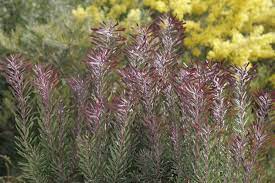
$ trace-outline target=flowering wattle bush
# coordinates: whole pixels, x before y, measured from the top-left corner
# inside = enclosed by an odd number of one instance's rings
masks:
[[[254,75],[254,68],[249,69],[247,65],[243,67],[229,67],[220,63],[192,62],[188,65],[179,64],[184,53],[183,44],[184,30],[180,21],[168,16],[162,16],[149,26],[135,27],[134,32],[129,36],[116,24],[107,21],[98,28],[92,29],[91,40],[93,46],[85,60],[86,69],[84,73],[71,76],[63,76],[61,72],[49,65],[38,64],[32,65],[21,56],[12,54],[1,63],[3,73],[13,92],[17,107],[15,111],[18,134],[16,143],[18,153],[21,157],[20,166],[22,173],[21,178],[27,182],[148,182],[249,182],[269,181],[261,164],[264,153],[264,145],[268,139],[269,110],[271,103],[269,94],[261,92],[253,95],[249,91],[250,82]]]
[[[274,28],[274,21],[270,19],[274,14],[274,2],[271,0],[245,0],[241,2],[237,0],[218,1],[208,0],[155,0],[133,1],[121,1],[116,0],[112,1],[95,1],[89,6],[85,8],[79,6],[77,9],[73,10],[73,14],[79,22],[87,18],[95,24],[103,20],[110,19],[119,20],[128,26],[132,26],[136,23],[150,19],[150,17],[145,18],[147,8],[149,7],[152,11],[156,11],[162,13],[166,13],[170,12],[180,20],[186,21],[186,34],[185,45],[194,57],[205,58],[217,60],[225,60],[237,65],[241,66],[246,63],[256,61],[263,59],[271,59],[275,57],[274,51],[272,47],[275,41]]]
[[[130,1],[128,0],[111,0],[113,1],[105,0],[97,0],[92,2],[89,6],[85,7],[85,8],[80,5],[75,9],[71,10],[73,15],[77,21],[78,22],[83,22],[85,19],[92,23],[90,24],[96,25],[105,20],[108,20],[119,21],[121,25],[122,25],[127,28],[131,28],[129,27],[134,26],[137,24],[151,20],[151,18],[148,13],[143,9],[141,1],[135,0]]]
[[[192,51],[192,54],[197,57],[207,57],[208,59],[221,60],[226,60],[238,65],[242,65],[248,62],[257,61],[263,59],[274,59],[275,55],[272,45],[274,44],[275,40],[274,28],[275,22],[269,18],[274,17],[274,0],[243,0],[245,1],[234,0],[218,1],[212,0],[144,0],[144,5],[148,6],[153,9],[163,13],[164,12],[170,12],[180,20],[186,20],[186,33],[185,46]]]
[[[263,65],[259,71],[262,75],[255,88],[272,87],[273,80],[271,76],[274,71],[273,63],[275,57],[273,48],[274,42],[274,20],[270,17],[274,17],[274,4],[273,0],[247,0],[240,2],[236,0],[217,1],[209,0],[148,0],[140,1],[134,0],[130,1],[126,0],[97,0],[90,2],[83,0],[70,0],[66,1],[58,0],[52,1],[48,4],[41,0],[30,0],[30,3],[23,3],[18,0],[14,2],[10,0],[3,4],[2,13],[5,16],[0,16],[0,55],[19,52],[25,54],[27,58],[32,58],[33,62],[49,62],[59,66],[60,69],[64,72],[70,71],[74,68],[79,68],[77,60],[82,59],[88,46],[88,32],[89,28],[109,19],[117,21],[127,29],[130,29],[137,24],[149,21],[160,13],[169,12],[181,20],[186,21],[186,37],[184,45],[187,50],[185,58],[194,58],[202,60],[207,60],[226,61],[241,66],[248,62],[264,61]],[[4,23],[9,21],[9,25]]]

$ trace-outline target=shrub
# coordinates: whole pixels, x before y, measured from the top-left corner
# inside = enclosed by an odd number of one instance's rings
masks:
[[[71,9],[75,7],[80,3],[85,3],[81,0],[70,0],[66,1],[60,0],[52,0],[48,1],[38,0],[6,0],[0,2],[0,59],[4,58],[7,55],[14,53],[22,53],[27,59],[31,58],[33,63],[44,62],[54,64],[61,72],[68,73],[75,71],[76,68],[81,70],[80,64],[76,61],[83,59],[89,45],[88,36],[88,31],[89,29],[87,25],[77,24],[72,17],[71,13]],[[13,174],[16,172],[16,168],[17,156],[15,156],[15,151],[14,136],[16,135],[15,124],[11,110],[13,101],[10,93],[8,90],[8,86],[3,77],[0,77],[0,147],[0,154],[9,156],[14,165],[11,170]],[[6,174],[5,162],[0,159],[0,177]]]
[[[274,52],[272,46],[274,42],[275,35],[272,31],[274,27],[274,21],[270,20],[270,17],[274,16],[274,8],[272,0],[245,0],[241,2],[237,0],[222,1],[218,2],[210,0],[173,0],[169,1],[165,0],[144,0],[144,5],[160,12],[170,12],[180,20],[186,20],[186,30],[187,34],[185,42],[185,46],[192,52],[193,56],[211,59],[229,61],[234,64],[241,65],[247,62],[251,62],[266,59],[274,59]]]
[[[249,89],[250,82],[255,74],[253,68],[232,66],[228,67],[220,63],[200,62],[193,62],[189,65],[179,64],[183,54],[182,42],[184,34],[183,24],[170,16],[162,16],[149,26],[136,27],[133,34],[127,39],[122,28],[110,22],[102,24],[100,28],[92,29],[91,41],[93,45],[85,60],[86,73],[61,79],[63,75],[50,65],[36,64],[32,65],[21,56],[13,55],[6,58],[2,65],[5,77],[10,85],[17,103],[15,112],[18,134],[16,144],[21,159],[20,164],[23,179],[28,182],[145,182],[250,182],[265,181],[265,173],[261,168],[261,161],[264,149],[262,148],[268,138],[268,113],[271,103],[268,93],[250,94]]]

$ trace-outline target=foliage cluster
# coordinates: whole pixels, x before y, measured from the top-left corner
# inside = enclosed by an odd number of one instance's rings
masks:
[[[185,46],[192,51],[193,55],[196,56],[205,55],[208,59],[221,60],[227,60],[238,65],[242,65],[247,62],[257,61],[261,59],[267,59],[274,58],[275,54],[272,45],[275,41],[275,37],[274,30],[275,22],[269,18],[275,17],[274,0],[243,0],[245,1],[232,0],[221,1],[209,0],[145,0],[144,4],[158,11],[163,12],[171,11],[178,19],[186,21],[186,34]]]
[[[63,1],[59,0],[46,3],[40,0],[34,0],[22,1],[14,0],[3,3],[2,10],[4,16],[0,20],[1,31],[0,36],[1,52],[17,52],[19,51],[36,60],[61,62],[62,56],[70,55],[73,59],[67,61],[71,63],[76,60],[72,55],[83,55],[83,51],[77,54],[73,48],[74,44],[82,48],[87,48],[88,43],[83,35],[88,35],[88,27],[91,25],[98,25],[99,22],[112,19],[120,22],[124,27],[128,28],[133,26],[137,23],[147,22],[159,12],[164,13],[170,12],[180,20],[186,21],[186,39],[184,44],[190,53],[189,57],[194,57],[202,59],[224,60],[241,66],[245,63],[268,59],[274,60],[274,52],[273,47],[275,38],[274,31],[274,21],[270,18],[274,16],[274,0],[247,0],[240,2],[236,0],[217,1],[209,0],[147,0],[142,1],[130,0],[96,0],[92,2],[82,0],[74,1]],[[49,56],[59,53],[55,58],[47,58],[43,50],[50,50],[54,49],[59,50],[57,53],[50,52]],[[78,34],[77,29],[81,33],[82,37]],[[151,13],[147,13],[150,9]]]
[[[121,25],[129,29],[137,23],[147,22],[160,13],[169,11],[173,14],[180,20],[186,21],[186,36],[185,47],[188,51],[185,56],[185,60],[196,58],[202,60],[209,59],[230,61],[235,64],[242,65],[248,61],[253,61],[266,60],[262,65],[259,71],[267,74],[261,74],[258,82],[254,84],[255,88],[272,87],[270,84],[274,83],[274,76],[270,77],[274,71],[274,52],[273,48],[274,42],[274,22],[269,18],[273,16],[274,8],[274,2],[271,0],[260,1],[256,0],[239,3],[235,0],[224,1],[217,3],[211,0],[206,1],[194,0],[175,0],[171,1],[161,0],[128,1],[114,0],[98,0],[91,2],[87,0],[68,1],[58,0],[53,1],[31,0],[8,0],[6,1],[0,1],[1,5],[0,28],[0,54],[5,55],[19,52],[32,59],[33,62],[48,62],[53,63],[59,67],[64,72],[69,73],[73,70],[80,70],[78,59],[79,61],[83,58],[89,46],[88,38],[89,32],[89,27],[96,25],[100,22],[111,19],[121,22]]]
[[[274,0],[256,0],[239,2],[235,0],[229,0],[216,2],[211,0],[146,0],[142,1],[132,0],[49,0],[0,0],[0,57],[13,53],[22,53],[34,63],[51,63],[66,77],[74,72],[84,73],[85,69],[80,61],[84,58],[89,46],[89,28],[109,19],[119,21],[130,33],[135,25],[147,22],[161,13],[170,12],[180,20],[186,20],[186,30],[184,47],[186,50],[182,59],[187,63],[191,59],[205,60],[206,58],[218,60],[220,59],[239,64],[249,61],[263,61],[258,63],[258,75],[251,85],[253,89],[268,88],[274,88],[275,83],[274,76],[274,50],[271,50],[274,45],[274,22],[272,18],[274,13]],[[13,162],[17,162],[14,147],[14,137],[16,133],[12,111],[14,107],[12,95],[7,89],[7,84],[1,76],[0,81],[0,154],[10,156]],[[3,158],[0,158],[0,176],[6,173]],[[211,50],[215,56],[210,57]],[[219,17],[212,21],[211,17]]]
[[[40,0],[0,0],[0,54],[2,58],[8,54],[21,52],[28,58],[32,58],[32,62],[50,62],[57,66],[62,66],[62,71],[66,70],[68,72],[74,68],[74,60],[81,60],[81,56],[85,55],[86,49],[88,46],[88,34],[85,38],[84,28],[82,28],[69,19],[65,18],[71,16],[71,9],[75,7],[79,4],[88,3],[84,0],[69,0],[65,1],[61,0],[52,0],[48,1]],[[16,133],[12,112],[13,104],[13,100],[11,94],[8,90],[5,80],[1,76],[0,81],[0,154],[9,156],[14,163],[16,163],[16,158],[14,146],[14,136]],[[0,157],[0,176],[7,173],[5,170],[5,161]],[[10,173],[14,174],[14,168]]]
[[[19,164],[22,172],[21,178],[28,182],[194,182],[247,182],[269,181],[265,171],[261,167],[261,162],[265,150],[263,145],[268,141],[268,125],[271,102],[269,94],[261,92],[254,94],[249,93],[250,83],[254,75],[254,70],[247,67],[227,66],[221,63],[193,62],[189,65],[180,64],[184,52],[182,45],[184,30],[180,21],[168,16],[162,16],[148,26],[136,27],[130,36],[125,33],[124,29],[111,22],[104,23],[98,28],[92,29],[91,40],[93,45],[85,60],[85,71],[69,77],[48,64],[32,64],[19,55],[12,55],[6,58],[1,66],[4,76],[11,87],[16,103],[16,126],[18,133],[16,142],[21,160]]]

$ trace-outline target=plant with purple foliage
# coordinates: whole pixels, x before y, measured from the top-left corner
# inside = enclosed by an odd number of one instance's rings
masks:
[[[137,26],[131,35],[125,35],[123,29],[112,23],[103,23],[100,28],[92,29],[91,41],[93,45],[85,61],[87,72],[61,81],[59,74],[53,67],[44,65],[34,65],[32,73],[22,57],[17,55],[8,57],[2,64],[4,75],[9,83],[18,104],[15,112],[19,134],[17,139],[18,151],[22,158],[21,163],[22,177],[28,182],[170,182],[256,182],[264,180],[264,175],[256,173],[261,166],[259,160],[268,137],[268,115],[271,104],[270,96],[263,92],[254,96],[249,93],[249,84],[255,74],[247,67],[233,67],[211,62],[192,62],[188,65],[181,63],[183,48],[181,47],[184,35],[182,23],[169,16],[162,16],[149,26]],[[70,96],[64,95],[69,87],[71,91]]]

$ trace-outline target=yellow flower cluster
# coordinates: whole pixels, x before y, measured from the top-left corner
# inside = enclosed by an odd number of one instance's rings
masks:
[[[80,6],[78,6],[78,8],[74,10],[72,10],[72,12],[75,17],[78,21],[83,21],[88,15],[87,11],[82,7]]]
[[[179,19],[186,21],[186,28],[187,36],[185,40],[185,46],[190,49],[193,55],[197,57],[204,54],[208,59],[221,60],[228,60],[238,65],[242,65],[247,62],[255,61],[259,59],[270,58],[275,58],[275,53],[271,45],[275,43],[275,32],[274,34],[275,19],[271,17],[275,17],[275,0],[200,0],[144,0],[144,5],[160,12],[170,12]]]
[[[145,6],[147,6],[162,13],[165,13],[172,10],[173,14],[180,19],[183,19],[183,16],[191,11],[191,0],[144,0],[143,2]]]
[[[256,61],[263,58],[271,58],[275,56],[275,53],[272,48],[271,43],[275,41],[275,33],[270,33],[262,34],[263,28],[264,27],[260,26],[254,28],[256,29],[247,36],[245,36],[241,33],[235,30],[232,34],[231,40],[225,40],[217,39],[213,40],[212,45],[213,49],[208,53],[208,59],[218,59],[222,60],[226,59],[231,60],[237,65],[241,65],[246,64],[243,62],[252,61]]]
[[[77,9],[72,10],[72,14],[73,14],[77,21],[82,22],[87,18],[90,17],[92,17],[92,19],[95,24],[100,22],[102,21],[104,17],[104,12],[99,9],[94,5],[92,5],[88,7],[84,9],[84,8],[80,6],[79,5]]]
[[[267,58],[274,58],[275,54],[272,45],[275,41],[275,35],[274,31],[275,23],[275,11],[275,0],[197,0],[145,0],[141,1],[137,0],[94,0],[92,5],[85,8],[80,6],[71,12],[78,21],[82,21],[88,17],[95,24],[107,19],[111,19],[120,21],[122,25],[128,27],[144,20],[144,11],[145,7],[163,13],[170,12],[179,19],[186,21],[186,31],[185,46],[191,51],[192,55],[196,57],[205,56],[209,59],[214,60],[227,60],[239,65],[249,62]]]
[[[168,11],[169,9],[168,5],[168,1],[154,0],[144,0],[144,5],[151,7],[151,8],[156,10],[162,13],[164,13]]]
[[[90,21],[94,24],[96,24],[104,20],[111,20],[120,21],[120,23],[124,26],[129,27],[136,24],[140,23],[142,21],[142,17],[144,13],[140,8],[141,4],[142,5],[141,1],[137,0],[95,0],[91,5],[85,8],[84,8],[80,6],[76,9],[72,10],[72,13],[74,17],[75,17],[77,21],[82,22],[86,19]],[[151,19],[148,19],[148,15],[147,20]]]

